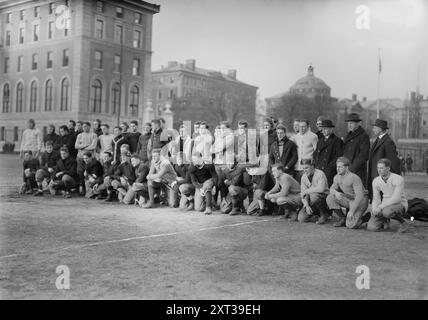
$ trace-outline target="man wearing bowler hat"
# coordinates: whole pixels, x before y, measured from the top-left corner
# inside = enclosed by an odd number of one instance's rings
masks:
[[[334,134],[334,125],[331,120],[326,119],[321,121],[320,127],[323,133],[323,137],[318,140],[316,149],[313,155],[315,163],[315,167],[323,171],[326,175],[329,187],[332,185],[334,176],[336,175],[336,162],[337,158],[343,156],[343,143],[341,139]]]
[[[351,113],[346,117],[345,122],[347,122],[349,132],[348,133],[343,142],[344,142],[343,156],[349,159],[350,163],[349,170],[353,173],[357,174],[361,179],[365,187],[366,185],[365,181],[367,177],[367,161],[369,157],[370,145],[370,141],[369,136],[364,129],[360,125],[362,120],[360,119],[359,115],[355,113]]]
[[[377,168],[377,164],[380,159],[385,158],[391,161],[391,173],[401,174],[400,167],[400,160],[399,160],[396,146],[394,142],[391,138],[388,133],[388,125],[387,121],[380,119],[376,119],[372,129],[374,134],[376,138],[370,149],[369,155],[368,166],[368,171],[367,184],[369,192],[370,199],[372,199],[373,194],[372,189],[372,183],[374,178],[378,176]]]

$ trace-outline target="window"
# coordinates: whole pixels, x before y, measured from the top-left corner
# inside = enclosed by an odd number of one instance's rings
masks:
[[[22,44],[24,43],[24,39],[25,29],[23,28],[19,28],[19,43]]]
[[[70,87],[69,80],[68,78],[64,78],[61,83],[61,97],[60,110],[62,111],[66,111],[68,110],[69,100],[69,91]]]
[[[53,14],[55,9],[55,3],[51,2],[50,4],[49,2],[49,14]]]
[[[23,85],[21,81],[20,83],[18,83],[16,91],[16,112],[22,112],[23,102]]]
[[[40,9],[40,8],[41,7],[38,6],[34,7],[34,16],[35,18],[39,17]]]
[[[22,22],[25,18],[25,10],[20,10],[20,19]]]
[[[63,64],[62,62],[63,67],[65,67],[69,66],[69,49],[64,49],[63,52]]]
[[[1,127],[0,132],[0,141],[5,141],[6,137],[5,136],[5,127]]]
[[[38,60],[38,54],[36,53],[32,55],[32,70],[37,70]]]
[[[95,32],[95,37],[101,39],[103,38],[104,34],[104,21],[102,20],[97,19],[96,21]]]
[[[115,55],[114,60],[114,72],[120,72],[121,70],[121,56],[119,55]]]
[[[8,57],[7,56],[4,60],[4,72],[5,74],[8,73],[9,69],[9,64],[10,58]]]
[[[102,13],[104,12],[104,2],[102,1],[96,1],[96,11]]]
[[[123,13],[123,8],[121,7],[116,7],[116,17],[119,18],[123,18],[124,14]]]
[[[50,79],[46,81],[45,88],[45,111],[52,111],[53,92],[53,90],[52,79],[51,81]]]
[[[23,56],[18,56],[17,72],[22,72],[23,60]]]
[[[100,80],[94,80],[91,89],[91,111],[97,113],[101,113],[101,103],[102,89],[102,85]]]
[[[10,89],[9,84],[6,83],[3,87],[3,93],[2,112],[5,113],[9,112],[10,98]]]
[[[16,125],[14,128],[14,142],[17,142],[19,139],[19,129]]]
[[[142,14],[137,12],[135,12],[134,19],[134,23],[138,24],[142,24]]]
[[[6,46],[10,46],[11,42],[11,31],[7,30],[9,31],[6,31],[6,37],[5,37],[6,39],[5,44]]]
[[[121,95],[119,83],[116,82],[113,86],[112,89],[112,113],[115,114],[116,114],[119,109],[120,103],[120,97]]]
[[[7,13],[6,16],[6,24],[9,24],[11,21],[11,13]]]
[[[174,96],[174,91],[172,88],[169,93],[169,98],[173,98]]]
[[[100,51],[95,51],[95,68],[102,69],[103,65],[102,67],[103,62],[102,64],[103,53]]]
[[[46,68],[49,69],[53,67],[53,51],[48,51],[47,54],[47,63]]]
[[[52,39],[53,35],[54,26],[54,22],[52,21],[51,20],[48,24],[48,39]]]
[[[135,76],[139,76],[140,74],[140,60],[138,59],[134,59],[133,62],[132,75]]]
[[[37,85],[36,81],[34,81],[31,83],[30,90],[30,112],[36,112],[37,106]]]
[[[141,44],[141,32],[137,30],[134,30],[133,39],[133,46],[136,48],[140,48]]]
[[[158,92],[158,98],[159,100],[162,99],[162,92],[160,89]]]
[[[136,117],[138,117],[138,113],[139,97],[139,88],[135,85],[134,85],[131,90],[130,95],[131,93],[130,102],[131,100],[130,106],[131,116]]]
[[[115,42],[122,43],[123,39],[123,26],[121,25],[115,25],[115,32],[114,36]]]
[[[38,24],[35,24],[33,27],[33,41],[38,41],[39,37],[40,27]]]

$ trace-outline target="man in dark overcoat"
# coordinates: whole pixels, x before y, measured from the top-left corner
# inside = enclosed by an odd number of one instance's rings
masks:
[[[334,125],[331,120],[327,119],[322,121],[320,127],[322,128],[323,136],[325,136],[318,140],[317,146],[313,156],[314,158],[316,168],[322,170],[326,175],[329,187],[332,185],[334,176],[336,175],[336,162],[337,158],[343,156],[343,141],[338,137],[334,133]]]
[[[370,145],[370,140],[369,136],[365,130],[360,125],[362,120],[360,119],[359,115],[355,113],[351,113],[344,121],[347,122],[349,131],[347,135],[344,140],[343,156],[350,160],[349,170],[359,176],[361,179],[366,189],[367,187],[366,183],[367,173],[367,161],[369,157]]]
[[[277,140],[273,142],[270,150],[269,157],[269,169],[276,163],[280,163],[284,166],[286,174],[293,175],[294,173],[294,167],[298,159],[297,145],[286,136],[286,128],[283,124],[279,124],[276,129],[277,135]]]
[[[377,164],[380,159],[385,158],[391,160],[391,172],[398,174],[401,174],[400,166],[400,162],[396,146],[394,142],[391,138],[388,133],[388,125],[387,121],[380,119],[376,119],[373,125],[373,132],[376,138],[371,146],[369,155],[368,166],[368,171],[367,184],[369,192],[370,199],[372,199],[372,182],[374,178],[378,176],[377,168]]]

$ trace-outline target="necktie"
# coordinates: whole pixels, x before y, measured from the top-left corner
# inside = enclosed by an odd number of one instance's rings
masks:
[[[379,141],[379,137],[377,137],[373,145],[373,149],[372,147],[373,151],[377,145]]]

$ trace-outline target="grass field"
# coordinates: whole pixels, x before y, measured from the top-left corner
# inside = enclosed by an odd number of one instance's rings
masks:
[[[409,233],[395,234],[396,223],[389,232],[372,233],[362,230],[350,230],[323,225],[291,223],[271,217],[230,216],[215,212],[211,217],[195,212],[181,212],[165,208],[145,210],[135,207],[78,198],[16,196],[16,186],[20,181],[21,174],[16,156],[0,155],[0,295],[2,299],[375,299],[428,299],[428,224],[414,221]],[[406,177],[412,196],[426,196],[428,188],[426,175]],[[357,290],[355,283],[357,276],[356,267],[364,264],[370,268],[370,290]],[[55,272],[58,265],[66,265],[70,271],[70,290],[58,290],[54,284],[58,276]]]

